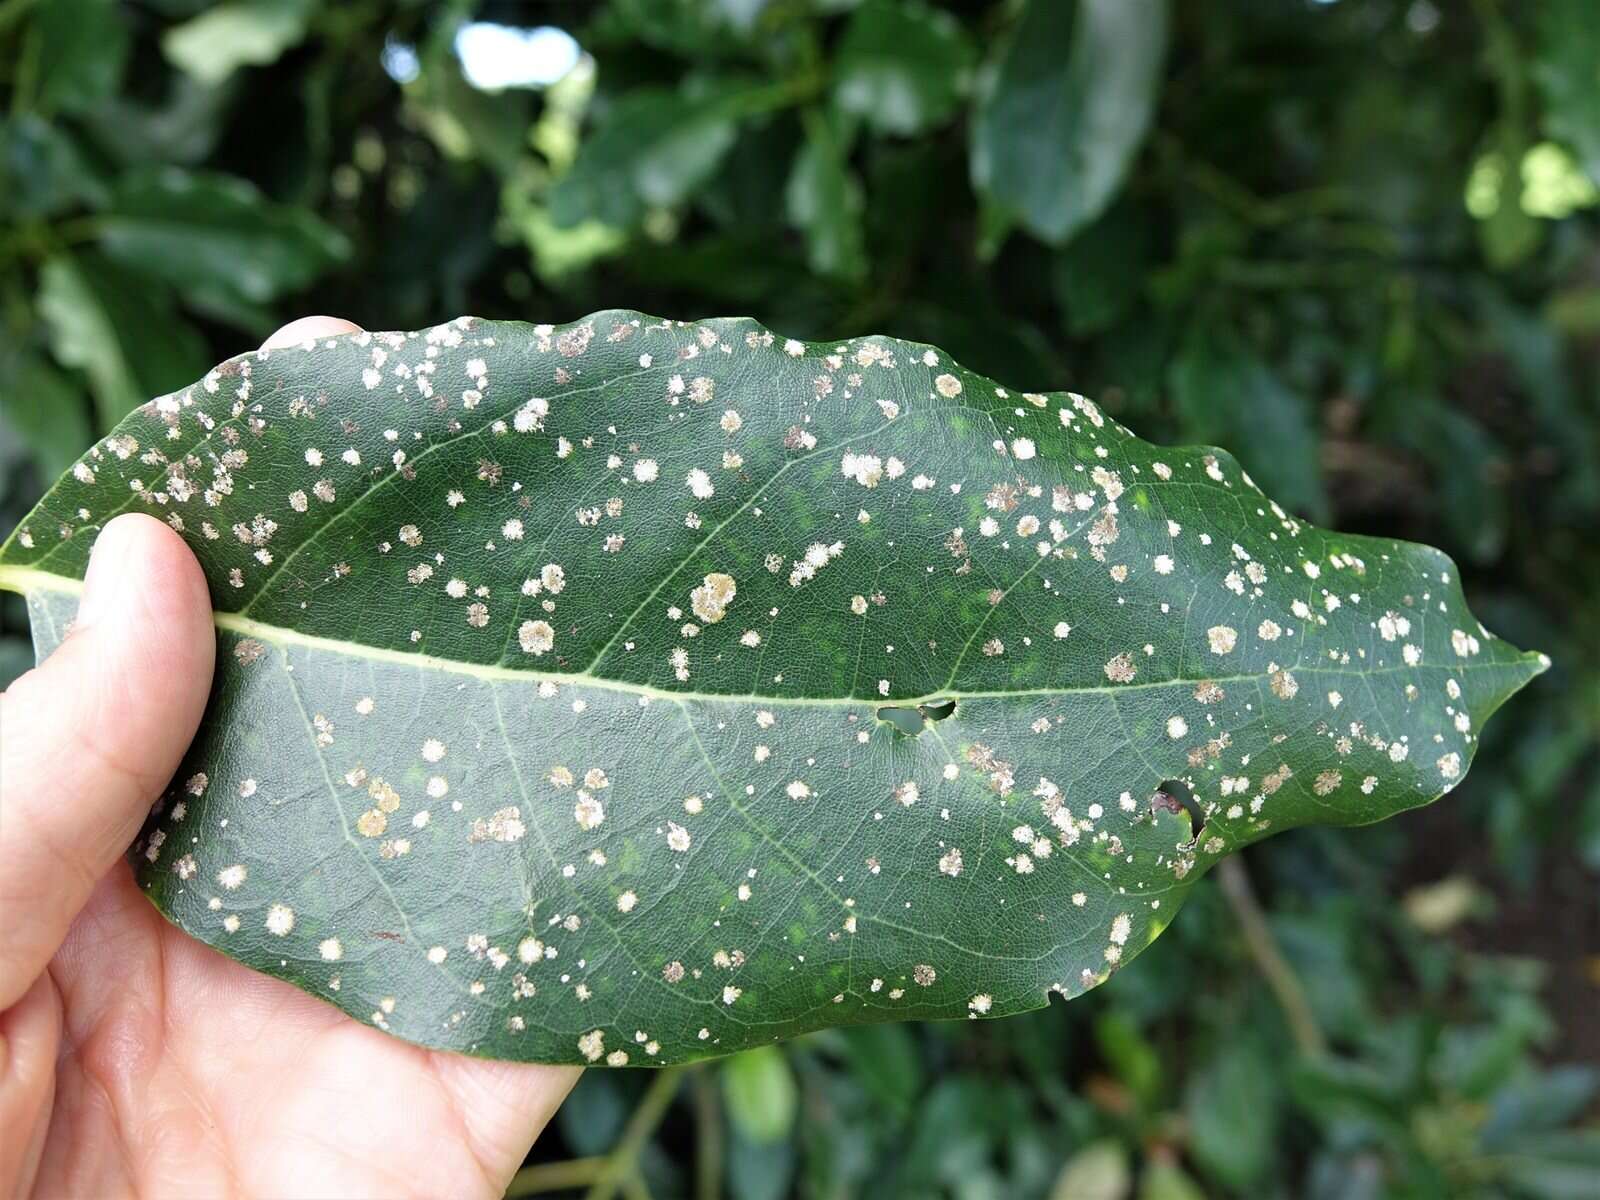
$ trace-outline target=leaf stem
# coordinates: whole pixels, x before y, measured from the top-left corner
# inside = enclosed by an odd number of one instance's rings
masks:
[[[505,1195],[509,1199],[574,1188],[594,1183],[600,1176],[607,1164],[606,1156],[594,1156],[526,1166],[519,1170],[508,1184]]]
[[[586,1194],[586,1200],[611,1200],[624,1185],[637,1174],[637,1160],[645,1145],[660,1124],[681,1086],[685,1076],[685,1069],[681,1067],[661,1069],[630,1119],[618,1144],[606,1158],[604,1167]]]
[[[695,1075],[693,1094],[695,1104],[697,1141],[696,1154],[696,1200],[720,1200],[722,1193],[722,1166],[725,1152],[721,1108],[715,1078],[711,1072],[699,1069]]]
[[[1298,1050],[1307,1058],[1316,1058],[1326,1054],[1327,1046],[1300,979],[1280,951],[1263,914],[1241,857],[1234,855],[1222,860],[1218,866],[1219,884],[1240,926],[1251,955],[1282,1010]]]

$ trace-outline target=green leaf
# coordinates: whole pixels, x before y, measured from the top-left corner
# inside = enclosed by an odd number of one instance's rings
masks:
[[[1205,1195],[1198,1184],[1175,1163],[1164,1159],[1158,1159],[1148,1164],[1142,1174],[1138,1200],[1206,1200]]]
[[[1065,312],[1067,332],[1076,338],[1104,332],[1122,324],[1137,301],[1148,272],[1154,249],[1153,223],[1147,214],[1124,203],[1111,209],[1080,237],[1054,255],[1053,288]]]
[[[0,343],[0,427],[15,432],[32,452],[46,478],[65,472],[80,454],[82,446],[91,439],[85,396],[73,381],[41,355],[25,345]]]
[[[1531,73],[1544,99],[1544,126],[1549,135],[1573,148],[1591,179],[1600,185],[1600,10],[1589,0],[1545,0],[1536,7],[1538,40]]]
[[[1296,511],[1320,518],[1328,509],[1318,461],[1318,439],[1307,399],[1286,385],[1263,359],[1230,334],[1196,324],[1171,366],[1169,384],[1184,437],[1236,446],[1251,475],[1259,476],[1265,490]]]
[[[869,1025],[846,1029],[848,1053],[846,1060],[848,1067],[860,1085],[886,1117],[895,1120],[909,1117],[920,1097],[922,1085],[921,1063],[915,1042],[905,1027],[897,1025]]]
[[[108,430],[149,396],[175,389],[196,373],[205,358],[204,345],[197,333],[174,314],[165,288],[159,281],[140,277],[93,253],[74,257],[62,253],[48,260],[41,269],[37,311],[50,331],[52,352],[61,363],[87,373],[101,426]]]
[[[244,0],[216,6],[166,31],[161,40],[162,50],[169,62],[203,84],[216,86],[242,67],[270,65],[305,37],[311,6],[307,0]]]
[[[846,142],[824,113],[807,112],[805,123],[806,140],[796,157],[785,194],[790,221],[806,234],[808,265],[818,274],[856,280],[864,276],[866,264],[862,224],[863,199],[860,183],[848,166]]]
[[[1067,21],[1057,0],[1031,0],[975,118],[972,142],[973,183],[999,206],[1014,213],[1023,227],[1046,242],[1061,245],[1101,214],[1115,196],[1150,125],[1158,94],[1167,32],[1166,0],[1077,0],[1075,21]]]
[[[1155,1047],[1132,1020],[1123,1011],[1112,1009],[1102,1014],[1094,1023],[1095,1038],[1102,1055],[1118,1080],[1122,1082],[1141,1104],[1147,1107],[1154,1105],[1161,1086],[1161,1059]]]
[[[583,144],[571,168],[550,193],[551,214],[558,225],[569,226],[592,218],[623,229],[638,223],[648,208],[677,205],[712,176],[736,137],[739,115],[765,106],[772,91],[736,80],[719,80],[697,90],[641,88],[618,98]]]
[[[679,323],[608,311],[564,327],[461,320],[414,334],[364,333],[238,357],[128,420],[80,460],[0,550],[0,586],[28,593],[40,653],[49,653],[71,616],[96,529],[121,510],[154,512],[185,536],[210,582],[220,643],[214,697],[198,738],[134,851],[142,888],[174,923],[224,952],[412,1042],[511,1059],[653,1065],[730,1053],[826,1026],[1020,1013],[1098,985],[1160,934],[1200,875],[1226,853],[1297,824],[1361,824],[1429,801],[1462,779],[1487,716],[1547,663],[1497,640],[1469,614],[1450,560],[1428,547],[1312,529],[1257,492],[1226,452],[1145,444],[1080,396],[1003,390],[927,346],[878,337],[804,345],[743,319]],[[1164,779],[1186,780],[1206,813],[1204,829],[1150,800]],[[922,717],[900,733],[885,707]]]
[[[1240,1039],[1222,1046],[1207,1066],[1194,1076],[1185,1099],[1185,1113],[1190,1127],[1191,1151],[1196,1161],[1227,1187],[1248,1195],[1258,1193],[1261,1180],[1273,1161],[1279,1104],[1272,1064],[1253,1042]]]
[[[77,206],[101,207],[107,199],[107,188],[67,130],[28,112],[8,122],[0,122],[0,211],[18,217],[48,217]]]
[[[132,172],[120,178],[108,209],[98,220],[101,248],[110,257],[128,267],[182,287],[196,307],[225,313],[266,303],[306,287],[349,255],[346,238],[304,209],[272,203],[247,181],[216,173],[164,168]]]
[[[910,137],[947,120],[968,89],[975,53],[960,26],[949,14],[931,9],[916,0],[868,0],[851,17],[836,56],[833,73],[835,102],[841,110],[863,118],[874,131]]]
[[[798,1106],[798,1089],[786,1055],[775,1046],[764,1046],[734,1055],[721,1066],[721,1077],[729,1119],[744,1138],[756,1144],[776,1142],[788,1137]]]
[[[36,3],[35,28],[39,41],[38,77],[40,81],[37,103],[41,111],[75,113],[93,109],[119,89],[128,53],[130,36],[116,0],[50,0]]]

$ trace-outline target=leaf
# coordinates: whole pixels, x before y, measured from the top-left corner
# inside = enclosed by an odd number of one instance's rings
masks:
[[[263,304],[306,287],[349,255],[346,238],[307,210],[270,202],[248,181],[217,173],[164,168],[132,172],[119,178],[109,208],[99,219],[102,250],[121,264],[184,288],[197,307],[226,312]]]
[[[1148,1164],[1142,1175],[1138,1200],[1205,1200],[1205,1193],[1177,1164],[1163,1158],[1158,1158]]]
[[[890,1122],[908,1119],[921,1096],[922,1081],[921,1062],[915,1042],[904,1026],[895,1025],[866,1025],[848,1029],[846,1064],[864,1092],[871,1097],[876,1110]]]
[[[40,111],[76,113],[90,110],[113,95],[120,86],[129,48],[128,31],[116,0],[50,0],[36,5],[35,26],[39,41],[38,77],[40,81],[37,104]]]
[[[1307,399],[1287,386],[1257,354],[1231,335],[1196,324],[1170,368],[1170,386],[1182,433],[1189,438],[1237,445],[1249,471],[1261,477],[1264,488],[1294,510],[1320,518],[1328,509],[1318,459],[1318,441]]]
[[[777,1047],[768,1045],[742,1052],[729,1058],[720,1069],[729,1120],[746,1140],[758,1144],[777,1142],[787,1138],[794,1121],[798,1104],[798,1089],[787,1058]]]
[[[1051,1190],[1051,1200],[1125,1200],[1131,1193],[1132,1182],[1126,1152],[1119,1142],[1111,1139],[1104,1139],[1089,1144],[1075,1154],[1066,1164]]]
[[[834,62],[834,101],[841,110],[863,118],[872,129],[884,134],[913,136],[948,119],[968,88],[975,54],[959,24],[949,14],[933,10],[914,0],[869,0],[851,15]]]
[[[737,118],[751,105],[761,106],[763,90],[735,80],[720,80],[695,92],[682,89],[640,88],[616,100],[596,130],[585,140],[569,172],[551,189],[551,215],[559,226],[571,226],[591,217],[622,229],[638,223],[647,208],[677,205],[712,176],[737,135]]]
[[[91,437],[85,397],[73,381],[41,355],[25,345],[0,343],[0,430],[14,431],[31,451],[46,479],[68,469]]]
[[[210,580],[220,644],[214,699],[195,744],[135,849],[149,899],[193,936],[412,1042],[511,1059],[653,1065],[731,1053],[830,1025],[1015,1014],[1098,985],[1161,933],[1198,877],[1227,852],[1302,823],[1361,824],[1429,801],[1461,780],[1488,714],[1547,664],[1492,637],[1467,611],[1453,565],[1437,550],[1304,526],[1255,490],[1225,452],[1144,444],[1082,397],[1001,390],[928,346],[875,337],[805,346],[743,319],[680,323],[609,311],[563,327],[461,320],[414,334],[360,334],[236,358],[130,418],[58,483],[0,551],[0,586],[28,593],[39,653],[48,654],[71,617],[95,531],[117,511],[148,510],[180,530]],[[1197,838],[1187,816],[1150,802],[1165,779],[1185,779],[1207,815]],[[898,733],[883,707],[920,715],[918,733]]]
[[[1190,1126],[1190,1146],[1195,1160],[1228,1188],[1251,1196],[1273,1160],[1280,1107],[1272,1065],[1252,1041],[1241,1039],[1222,1046],[1205,1068],[1193,1076],[1185,1101],[1185,1113]]]
[[[98,208],[106,202],[106,188],[73,137],[64,129],[28,112],[13,120],[0,123],[0,211],[19,217],[48,217],[80,204]]]
[[[1159,1052],[1134,1022],[1122,1010],[1112,1009],[1100,1015],[1094,1025],[1095,1038],[1101,1054],[1117,1079],[1126,1086],[1140,1104],[1149,1107],[1155,1105],[1161,1085],[1162,1070]]]
[[[1017,217],[1023,228],[1048,243],[1061,245],[1101,214],[1115,196],[1150,125],[1157,98],[1167,30],[1166,0],[1077,0],[1075,21],[1067,21],[1057,0],[1034,0],[1027,6],[992,87],[976,114],[972,140],[972,173],[975,186]]]
[[[269,65],[304,38],[311,9],[307,0],[245,0],[217,5],[166,31],[160,45],[168,61],[204,85],[221,84],[242,67]]]
[[[858,280],[865,274],[865,252],[861,220],[863,204],[860,183],[847,164],[847,146],[834,124],[821,112],[809,112],[805,121],[806,140],[796,157],[785,194],[790,221],[806,233],[808,264],[818,274]]]
[[[1074,337],[1103,333],[1123,323],[1138,299],[1153,256],[1153,224],[1145,212],[1124,204],[1112,208],[1081,236],[1055,255],[1053,275],[1054,292],[1065,310],[1065,329]]]
[[[109,429],[152,394],[175,388],[197,371],[206,354],[197,333],[173,314],[165,289],[157,280],[140,279],[98,255],[56,255],[41,268],[37,311],[50,330],[53,354],[64,364],[86,372],[102,427]]]
[[[1576,152],[1590,179],[1600,185],[1600,11],[1588,0],[1545,0],[1536,8],[1538,41],[1531,73],[1544,99],[1544,127],[1550,136],[1566,143]]]

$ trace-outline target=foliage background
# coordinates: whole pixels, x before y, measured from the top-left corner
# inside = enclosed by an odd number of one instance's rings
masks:
[[[556,322],[616,304],[682,317],[747,313],[802,339],[884,332],[930,341],[1011,386],[1085,391],[1148,438],[1228,444],[1272,495],[1321,523],[1430,541],[1456,557],[1486,624],[1557,663],[1492,724],[1471,778],[1444,802],[1365,830],[1299,830],[1251,851],[1232,889],[1208,879],[1160,943],[1091,997],[1022,1019],[836,1031],[685,1074],[589,1072],[512,1190],[569,1187],[633,1195],[1054,1197],[1571,1198],[1600,1196],[1600,621],[1600,7],[1589,0],[1001,0],[611,0],[603,4],[273,0],[0,0],[0,535],[65,465],[134,404],[191,380],[296,314],[329,311],[374,328],[416,328],[460,313]],[[465,23],[557,26],[577,38],[578,64],[550,85],[489,90],[468,81]],[[25,616],[10,599],[0,618],[0,680],[28,664]],[[554,62],[571,46],[546,33],[543,59],[526,45],[489,63]]]

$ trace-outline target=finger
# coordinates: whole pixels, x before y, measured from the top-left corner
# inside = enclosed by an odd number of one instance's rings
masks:
[[[49,1119],[55,1094],[56,1059],[62,1033],[62,1005],[48,974],[39,976],[18,1003],[0,1013],[0,1196],[26,1196],[31,1194],[49,1130]]]
[[[207,586],[198,564],[177,534],[152,517],[130,513],[107,523],[95,542],[76,619],[68,636],[43,665],[20,677],[0,699],[0,912],[0,1010],[19,1000],[52,956],[97,881],[126,849],[193,738],[209,692],[216,647]]]
[[[502,1191],[525,1158],[528,1151],[582,1074],[582,1068],[483,1060],[445,1052],[430,1052],[434,1073],[452,1098],[456,1111],[472,1114],[466,1125],[469,1145],[478,1163]]]
[[[279,328],[263,342],[261,349],[270,349],[292,347],[322,338],[351,333],[362,332],[362,327],[344,319],[325,316],[308,316],[293,321]]]

